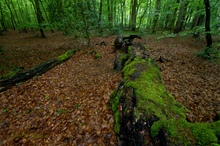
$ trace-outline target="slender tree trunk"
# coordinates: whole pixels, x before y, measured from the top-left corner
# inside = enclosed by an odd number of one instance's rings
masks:
[[[132,2],[133,2],[132,6],[131,19],[131,30],[134,31],[136,30],[136,15],[137,11],[136,13],[137,7],[137,0],[133,0]]]
[[[121,25],[122,29],[124,27],[124,23],[125,9],[125,0],[123,0],[121,6]]]
[[[100,0],[99,14],[98,26],[99,28],[100,34],[102,31],[102,25],[101,27],[102,19],[102,10],[103,0]]]
[[[201,26],[204,21],[204,17],[206,17],[202,14],[196,14],[193,19],[191,29],[193,29],[198,26]],[[200,32],[196,30],[194,30],[193,38],[194,37],[196,38],[200,36]],[[197,10],[198,11],[202,8],[198,7]]]
[[[161,4],[160,0],[157,0],[156,3],[156,9],[154,19],[153,26],[152,33],[156,33],[156,30],[158,25],[160,10],[160,2]]]
[[[188,0],[182,0],[181,6],[179,12],[179,14],[175,29],[174,28],[174,33],[178,34],[181,30],[182,31],[185,19],[185,15],[187,6],[188,4]]]
[[[146,23],[146,28],[151,27],[150,24],[151,26],[151,20],[152,22],[151,18],[150,14],[151,16],[150,12],[147,16],[146,20],[147,24]],[[148,4],[149,3],[148,7],[149,5],[149,11],[151,11],[152,7],[152,0],[149,0]]]
[[[112,23],[112,27],[114,27],[114,17],[113,19],[114,15],[114,0],[110,0],[110,10],[111,8],[110,18]]]
[[[46,9],[45,9],[42,1],[40,1],[42,8],[45,14],[45,16],[48,22],[52,33],[54,33],[54,30],[49,18],[47,14],[47,13]]]
[[[31,18],[29,10],[30,9],[28,5],[27,1],[24,1],[24,4],[26,13],[24,14],[26,14],[27,22],[31,22]]]
[[[108,21],[110,27],[112,28],[112,10],[111,3],[109,3],[113,0],[107,0],[108,10],[108,19],[109,23]]]
[[[0,11],[1,17],[0,17],[2,29],[5,31],[7,31],[7,29],[5,25],[5,20],[3,11],[2,6],[2,1],[0,1]]]
[[[112,16],[113,22],[113,26],[115,26],[117,22],[116,9],[116,0],[113,0],[112,3],[113,6],[112,11],[113,9],[112,13],[113,11]]]
[[[14,31],[17,26],[17,24],[12,11],[10,5],[7,0],[5,0],[5,3],[8,8],[10,12],[11,17],[11,21],[13,29]]]
[[[212,46],[212,37],[210,31],[211,30],[210,27],[210,15],[211,17],[210,10],[210,5],[209,0],[204,0],[205,7],[206,13],[206,19],[205,24],[206,36],[207,44],[207,48],[211,48]]]
[[[88,43],[87,45],[89,48],[90,44],[90,40],[89,27],[86,16],[84,12],[84,11],[86,8],[82,6],[81,8],[80,6],[80,11],[84,24],[84,28],[86,35],[86,36]]]
[[[43,17],[40,9],[39,1],[37,0],[35,0],[35,4],[37,13],[37,18],[40,29],[41,36],[42,38],[46,38],[45,34],[44,33],[43,29],[41,25],[43,21]]]
[[[139,20],[138,29],[140,28],[142,21],[148,9],[148,2],[144,11]]]
[[[10,3],[12,7],[16,18],[19,25],[20,22],[17,12],[15,9],[14,4],[12,1],[13,0],[10,0]]]

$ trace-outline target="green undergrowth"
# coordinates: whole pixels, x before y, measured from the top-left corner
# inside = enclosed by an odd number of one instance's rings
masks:
[[[206,47],[206,48],[200,51],[198,51],[196,55],[199,57],[209,60],[214,61],[220,60],[220,50],[216,49],[217,48],[212,48]]]
[[[151,59],[146,60],[138,58],[134,59],[128,59],[122,71],[123,73],[123,78],[124,88],[133,88],[135,93],[136,101],[135,111],[133,116],[135,117],[137,122],[141,118],[153,115],[157,117],[159,121],[155,121],[151,128],[150,132],[152,137],[155,138],[158,134],[161,129],[165,129],[168,136],[169,143],[176,145],[196,145],[207,146],[205,145],[215,146],[219,145],[220,133],[220,121],[209,123],[189,123],[186,119],[185,113],[190,111],[187,109],[174,99],[174,98],[165,88],[161,80],[161,75],[160,70],[156,63]],[[114,114],[115,122],[115,132],[119,134],[120,128],[120,112],[118,106],[120,101],[120,97],[124,94],[121,90],[117,89],[111,96],[112,110]]]

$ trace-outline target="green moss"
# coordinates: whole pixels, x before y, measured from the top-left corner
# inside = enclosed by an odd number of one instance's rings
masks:
[[[210,124],[206,123],[192,123],[194,124],[190,124],[190,127],[196,140],[199,145],[205,146],[212,143],[217,143],[218,141],[218,139],[216,135],[215,130],[210,127]],[[218,128],[220,127],[215,127]]]
[[[152,64],[151,59],[147,61],[143,60],[135,60],[126,66],[124,67],[123,72],[124,77],[125,85],[127,88],[131,87],[135,89],[137,104],[137,108],[146,111],[149,113],[155,114],[158,118],[166,118],[166,116],[172,116],[168,113],[178,114],[183,117],[186,118],[182,111],[186,111],[179,103],[175,101],[172,95],[168,94],[168,93],[161,82],[160,77],[161,76],[160,71],[156,66]],[[142,73],[139,77],[134,80],[131,80],[131,76],[135,73],[135,71]],[[169,106],[172,105],[174,106]],[[163,113],[165,112],[166,114]]]
[[[115,122],[114,125],[114,130],[116,134],[119,134],[120,130],[120,119],[119,121],[120,117],[120,113],[119,110],[116,110],[114,114],[114,118]]]
[[[124,67],[123,72],[123,79],[126,88],[133,88],[135,92],[137,104],[135,108],[134,113],[135,118],[140,118],[140,113],[147,114],[156,115],[156,117],[160,119],[152,125],[151,130],[151,136],[153,137],[157,136],[160,129],[164,128],[169,136],[169,141],[175,144],[180,145],[187,145],[198,144],[200,145],[217,144],[220,131],[220,122],[215,122],[211,124],[203,123],[190,123],[186,121],[185,112],[188,112],[188,110],[175,100],[173,96],[166,90],[161,81],[161,76],[160,71],[154,63],[152,59],[145,60],[136,58],[133,61],[129,60],[130,62]],[[139,75],[137,77],[133,77],[135,73]]]
[[[120,100],[120,96],[121,97],[123,93],[120,91],[116,91],[112,93],[110,99],[111,108],[114,115],[114,123],[115,121],[114,126],[114,130],[116,134],[117,132],[117,135],[120,131],[120,112],[118,108]]]
[[[133,58],[131,52],[132,47],[128,47],[128,55],[125,56],[127,60],[122,71],[123,75],[123,79],[124,85],[125,90],[130,89],[134,89],[135,96],[136,100],[136,104],[134,108],[134,117],[136,121],[144,117],[143,115],[149,116],[153,115],[157,117],[159,121],[155,121],[150,130],[152,138],[156,137],[161,129],[165,130],[168,136],[169,143],[176,145],[182,145],[189,146],[193,145],[208,146],[219,146],[220,140],[220,121],[209,123],[190,123],[186,121],[186,117],[184,113],[189,112],[187,109],[174,99],[174,98],[165,88],[162,83],[161,78],[161,73],[159,68],[157,64],[150,58],[146,60],[139,58]],[[111,99],[111,107],[114,114],[115,122],[114,129],[117,134],[120,132],[120,112],[118,108],[120,99],[125,93],[118,89],[112,94]],[[123,110],[126,111],[126,109]]]
[[[14,76],[18,73],[14,71],[10,71],[10,72],[1,76],[0,79],[5,78],[9,78]]]
[[[101,57],[103,56],[99,53],[98,53],[95,55],[95,59],[103,58]]]
[[[73,55],[78,51],[81,49],[77,49],[73,50],[71,49],[69,50],[63,54],[56,58],[60,61],[64,61],[69,58]]]
[[[14,76],[22,71],[23,70],[19,68],[15,68],[13,69],[8,73],[1,76],[0,75],[0,79],[9,78],[14,77]]]

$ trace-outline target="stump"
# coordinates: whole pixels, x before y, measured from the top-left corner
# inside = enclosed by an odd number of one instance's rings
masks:
[[[114,130],[118,138],[118,144],[122,146],[168,146],[191,145],[189,146],[198,145],[204,145],[219,144],[220,136],[220,120],[212,123],[191,123],[187,122],[186,117],[184,113],[189,112],[186,108],[176,101],[172,95],[165,89],[162,82],[160,68],[155,61],[148,56],[144,47],[139,43],[133,43],[128,49],[128,53],[124,54],[118,55],[116,60],[120,66],[115,65],[114,69],[122,70],[122,79],[120,84],[116,90],[112,94],[109,101],[115,120]]]

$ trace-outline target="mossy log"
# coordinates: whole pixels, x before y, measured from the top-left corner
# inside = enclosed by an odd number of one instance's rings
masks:
[[[65,53],[56,58],[50,60],[40,64],[33,68],[26,70],[21,70],[13,71],[0,77],[0,92],[4,91],[20,82],[27,80],[37,75],[39,76],[40,75],[51,69],[57,65],[62,63],[63,62],[67,60],[79,50],[80,49],[76,49],[74,50],[69,50]]]
[[[113,92],[109,101],[114,116],[115,122],[114,129],[118,137],[118,141],[119,145],[124,146],[171,146],[190,145],[188,146],[207,145],[213,146],[220,144],[220,120],[212,123],[189,123],[186,119],[185,113],[190,111],[180,104],[174,98],[165,88],[162,82],[160,68],[155,61],[148,56],[144,47],[140,44],[134,44],[128,48],[128,54],[118,55],[116,62],[124,61],[119,65],[122,70],[122,80],[117,89]],[[117,64],[115,68],[117,70]]]

